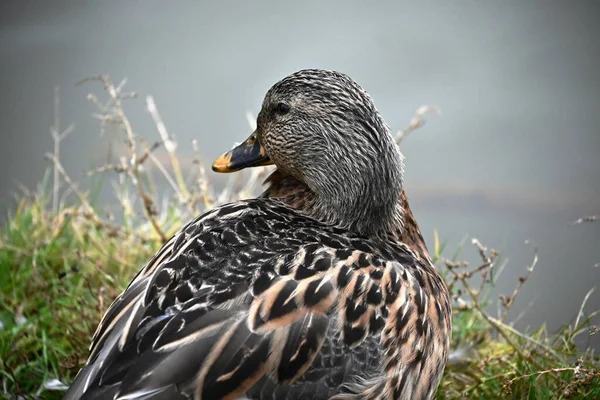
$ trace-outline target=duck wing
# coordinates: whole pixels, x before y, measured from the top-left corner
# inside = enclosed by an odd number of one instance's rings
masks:
[[[207,399],[236,398],[245,394],[252,398],[326,398],[341,391],[342,386],[366,374],[381,373],[381,329],[390,325],[389,336],[397,318],[389,312],[391,304],[408,304],[415,291],[405,290],[408,269],[415,263],[415,256],[404,246],[376,245],[364,239],[350,237],[345,231],[324,225],[273,199],[254,199],[218,207],[196,218],[171,238],[140,272],[106,312],[92,340],[89,359],[66,394],[65,399],[167,399],[190,398]]]

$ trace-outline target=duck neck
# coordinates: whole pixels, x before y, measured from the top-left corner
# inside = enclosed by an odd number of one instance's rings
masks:
[[[264,183],[270,185],[261,197],[277,198],[294,208],[301,210],[316,219],[348,229],[364,237],[375,236],[382,237],[396,232],[398,228],[403,226],[403,209],[399,197],[401,186],[392,191],[388,189],[389,195],[383,197],[378,193],[369,196],[363,193],[375,193],[369,188],[359,188],[355,187],[342,191],[318,194],[293,176],[285,174],[277,170]]]
[[[295,178],[276,170],[269,176],[264,183],[269,185],[261,197],[277,198],[291,207],[302,211],[317,218],[325,212],[321,210],[322,205],[314,192],[310,190],[307,186]],[[385,228],[385,234],[393,239],[404,243],[419,256],[428,259],[430,258],[425,242],[422,236],[418,225],[409,205],[407,197],[403,189],[399,189],[391,224]]]
[[[399,200],[399,195],[402,189],[401,175],[381,177],[373,173],[373,176],[360,180],[350,176],[325,189],[317,192],[314,202],[313,214],[319,219],[348,229],[357,233],[362,236],[384,236],[392,232],[398,227],[403,225],[403,210]]]
[[[301,170],[300,180],[315,193],[314,199],[313,216],[323,221],[340,226],[363,236],[384,236],[403,224],[403,211],[398,199],[403,186],[403,157],[390,135],[363,134],[355,134],[356,142],[353,148],[345,148],[333,139],[318,156],[322,164],[326,163],[330,169],[324,171],[319,168],[312,168],[311,162]],[[342,131],[351,132],[357,128],[353,125]]]
[[[291,207],[295,208],[315,217],[321,214],[320,205],[316,195],[305,185],[294,177],[284,174],[279,171],[275,171],[267,179],[264,183],[269,185],[261,197],[277,198]],[[399,241],[405,244],[416,254],[421,258],[430,260],[431,258],[417,222],[409,205],[408,198],[403,188],[398,197],[393,223],[387,230],[386,235],[393,240]]]

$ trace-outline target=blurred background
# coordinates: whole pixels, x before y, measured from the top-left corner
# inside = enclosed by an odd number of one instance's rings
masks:
[[[431,248],[436,228],[449,258],[466,238],[460,257],[475,263],[480,259],[469,241],[473,237],[498,250],[508,263],[496,289],[498,293],[510,293],[533,259],[533,247],[524,243],[528,238],[539,246],[539,264],[516,301],[512,316],[527,311],[517,324],[522,330],[546,322],[552,331],[574,318],[587,291],[600,282],[600,222],[569,225],[578,218],[600,213],[600,41],[599,6],[591,2],[544,2],[543,8],[519,2],[439,2],[423,4],[404,2],[378,2],[375,8],[364,2],[190,2],[132,1],[124,2],[2,1],[0,11],[0,219],[7,218],[20,184],[33,189],[49,165],[43,154],[52,150],[53,97],[55,85],[61,86],[61,127],[74,123],[74,131],[62,145],[62,161],[75,179],[106,160],[110,138],[99,136],[99,124],[90,116],[95,109],[85,98],[90,91],[101,92],[100,84],[74,85],[80,78],[101,73],[110,74],[115,82],[128,77],[128,88],[141,94],[125,106],[137,134],[153,140],[159,137],[145,107],[144,96],[153,95],[170,134],[176,138],[182,156],[190,155],[191,139],[199,140],[202,158],[209,161],[251,133],[245,112],[257,113],[267,88],[286,75],[303,68],[335,69],[349,74],[366,89],[393,130],[405,128],[420,105],[437,105],[443,111],[401,144],[406,158],[406,187],[414,211]],[[600,308],[600,290],[591,295],[585,312]]]

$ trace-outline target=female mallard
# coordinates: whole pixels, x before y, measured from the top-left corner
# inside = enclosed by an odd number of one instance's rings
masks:
[[[451,328],[451,313],[447,287],[432,264],[403,193],[403,157],[368,94],[346,75],[331,71],[303,70],[281,80],[268,91],[258,117],[257,128],[247,141],[220,157],[213,165],[214,171],[229,172],[257,165],[275,164],[278,170],[269,178],[270,187],[260,198],[227,204],[200,215],[174,235],[142,270],[106,312],[93,338],[89,359],[66,394],[66,399],[218,399],[222,398],[279,399],[432,399],[446,364]]]

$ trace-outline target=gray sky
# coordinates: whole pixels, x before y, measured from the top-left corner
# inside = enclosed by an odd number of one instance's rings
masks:
[[[65,124],[74,122],[77,130],[63,145],[65,165],[76,175],[106,157],[99,149],[98,124],[89,117],[93,109],[84,97],[95,86],[75,87],[75,81],[85,76],[106,72],[116,80],[128,77],[130,89],[153,95],[168,128],[185,150],[193,137],[202,143],[202,154],[209,160],[249,134],[245,111],[258,112],[265,91],[280,78],[301,68],[314,67],[341,70],[356,79],[371,95],[392,129],[404,128],[420,104],[437,104],[443,111],[402,145],[406,160],[406,187],[428,242],[435,227],[454,249],[464,235],[472,235],[499,249],[511,260],[498,288],[508,292],[531,258],[531,249],[522,242],[532,238],[540,247],[540,265],[517,303],[521,308],[536,300],[524,321],[533,325],[547,320],[554,329],[573,315],[588,288],[600,281],[600,268],[591,267],[599,261],[600,223],[568,228],[567,223],[583,215],[600,213],[600,74],[600,29],[598,7],[589,2],[528,5],[522,2],[401,2],[378,2],[376,8],[365,2],[183,2],[139,1],[117,2],[5,2],[0,4],[0,211],[6,212],[16,181],[34,187],[47,165],[42,155],[51,148],[52,99],[54,84],[62,88],[61,116]],[[139,134],[152,138],[155,131],[141,99],[129,104],[127,110]],[[468,246],[464,255],[475,263],[476,253]],[[592,297],[589,304],[600,308],[600,293]]]

